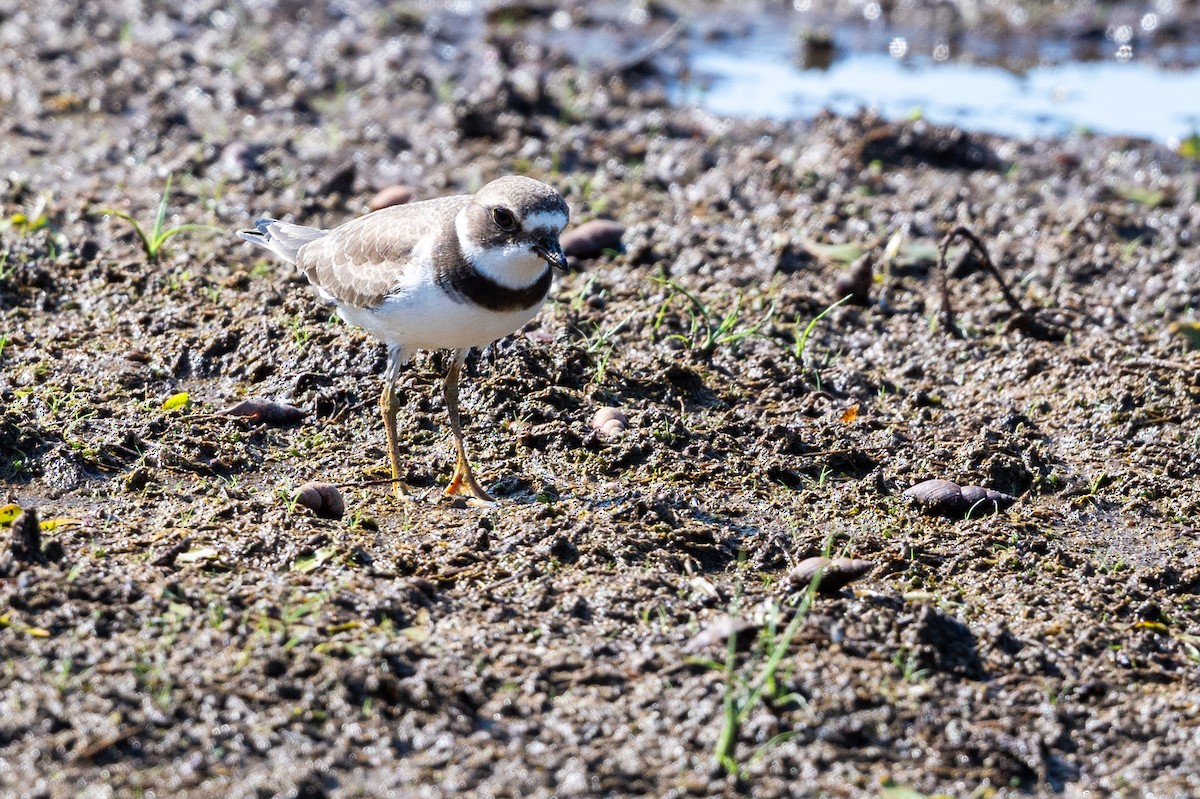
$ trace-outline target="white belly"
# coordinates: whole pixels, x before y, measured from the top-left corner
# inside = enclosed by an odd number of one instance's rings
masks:
[[[427,282],[413,287],[405,293],[387,297],[381,305],[367,309],[338,305],[339,314],[346,322],[363,328],[390,345],[398,345],[408,352],[420,349],[454,349],[472,347],[481,348],[520,329],[539,312],[542,301],[528,309],[506,312],[493,312],[470,303],[456,302],[434,284]]]

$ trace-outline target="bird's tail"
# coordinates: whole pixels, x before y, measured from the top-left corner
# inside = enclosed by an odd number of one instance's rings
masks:
[[[321,229],[281,222],[273,219],[265,218],[255,221],[255,229],[238,231],[238,235],[245,240],[270,250],[290,263],[295,264],[298,252],[305,244],[325,236],[329,232]]]

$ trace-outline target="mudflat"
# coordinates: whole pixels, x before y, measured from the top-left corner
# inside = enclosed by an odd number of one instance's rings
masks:
[[[116,2],[66,7],[21,1],[5,12],[0,77],[3,252],[0,256],[0,506],[0,537],[0,790],[6,796],[1009,796],[1191,796],[1200,793],[1199,381],[1195,323],[1200,287],[1198,163],[1159,145],[1110,137],[1018,141],[863,115],[789,123],[727,120],[667,105],[660,34],[689,19],[663,6],[518,5],[451,12],[414,6],[192,3],[130,14]],[[460,193],[515,172],[554,184],[571,204],[575,235],[573,265],[532,325],[469,360],[460,397],[478,477],[500,501],[494,509],[438,500],[454,464],[440,388],[445,354],[420,354],[401,379],[400,437],[417,501],[393,498],[378,402],[386,351],[366,334],[336,320],[299,276],[233,235],[263,215],[331,228],[364,212],[380,190],[415,200]],[[1012,500],[927,509],[903,493],[930,478],[977,486]],[[584,58],[560,43],[563,30],[623,39],[631,28],[647,46]],[[833,557],[844,587],[813,591],[813,556]],[[294,496],[309,481],[332,484],[317,491],[317,514]]]

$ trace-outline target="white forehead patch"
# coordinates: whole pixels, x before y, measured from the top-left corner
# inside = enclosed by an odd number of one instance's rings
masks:
[[[559,211],[541,211],[530,214],[523,219],[523,226],[525,230],[538,230],[558,233],[566,226],[568,219],[566,215]]]

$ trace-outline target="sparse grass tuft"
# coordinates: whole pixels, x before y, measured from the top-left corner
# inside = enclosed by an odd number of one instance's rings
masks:
[[[807,342],[817,324],[837,307],[847,302],[852,297],[848,295],[827,307],[817,315],[800,332],[800,319],[798,315],[795,322],[796,329],[799,333],[794,342],[791,353],[796,360],[804,364],[806,354]]]
[[[592,359],[596,369],[592,383],[598,386],[603,384],[609,362],[616,348],[614,337],[624,330],[634,316],[633,312],[614,325],[606,329],[602,329],[598,324],[593,324],[593,333],[589,335],[581,330],[579,331],[586,343],[585,351]]]
[[[307,324],[305,319],[301,314],[296,314],[285,319],[284,324],[288,327],[292,334],[292,338],[297,348],[302,351],[308,346],[312,339],[314,332]]]
[[[746,765],[737,759],[737,747],[742,726],[759,703],[768,700],[774,707],[805,702],[799,694],[783,690],[779,672],[782,662],[811,607],[821,577],[819,573],[804,592],[792,618],[782,632],[777,629],[778,612],[771,613],[760,643],[760,651],[764,658],[755,675],[756,658],[738,668],[737,661],[736,630],[732,630],[727,641],[726,655],[724,663],[706,659],[695,659],[691,661],[722,671],[726,676],[721,731],[713,753],[719,763],[731,776],[745,778],[748,764],[764,756],[768,750],[792,737],[795,732],[783,731],[755,749]]]
[[[711,355],[719,346],[734,346],[743,340],[757,334],[773,317],[775,310],[774,304],[762,319],[752,325],[742,320],[741,295],[737,295],[731,309],[722,316],[706,305],[696,296],[676,282],[667,278],[651,277],[653,281],[668,288],[670,292],[660,305],[655,316],[653,327],[656,331],[662,324],[676,297],[684,297],[688,304],[689,330],[687,335],[673,334],[667,338],[681,341],[685,346],[706,356]]]
[[[93,215],[112,215],[127,221],[131,226],[141,242],[144,253],[150,262],[157,262],[162,253],[167,240],[180,233],[189,231],[202,230],[224,233],[223,229],[214,226],[201,224],[183,224],[168,228],[165,227],[170,192],[173,176],[168,176],[152,227],[147,231],[132,215],[119,209],[107,208],[95,211]]]
[[[277,492],[284,505],[289,516],[294,515],[298,504],[298,496],[295,491],[284,487],[279,487]]]
[[[925,680],[931,673],[929,669],[919,667],[919,661],[915,653],[903,648],[892,657],[892,663],[901,673],[903,681],[907,683],[916,683]]]

